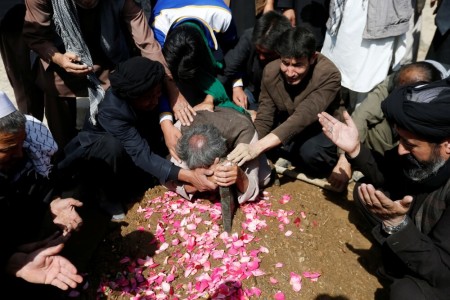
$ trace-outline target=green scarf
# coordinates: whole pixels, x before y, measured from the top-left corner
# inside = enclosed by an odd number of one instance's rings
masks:
[[[214,76],[208,72],[202,70],[199,75],[199,77],[196,83],[203,92],[213,97],[215,106],[223,107],[232,108],[243,114],[248,114],[245,109],[239,106],[232,102],[228,96],[224,87],[220,81]],[[195,28],[199,31],[204,41],[209,54],[210,59],[214,68],[220,71],[223,67],[223,64],[217,61],[214,57],[208,44],[208,42],[204,32],[198,24],[194,22],[186,22],[186,24]]]

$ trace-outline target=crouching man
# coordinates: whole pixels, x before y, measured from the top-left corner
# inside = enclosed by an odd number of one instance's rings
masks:
[[[270,179],[270,168],[264,155],[249,161],[240,167],[230,161],[222,160],[232,148],[240,142],[253,143],[258,139],[256,131],[249,117],[230,108],[216,107],[214,111],[198,111],[193,123],[190,127],[185,126],[181,127],[182,136],[177,143],[177,153],[182,161],[177,163],[172,157],[172,161],[186,169],[208,168],[215,173],[209,178],[216,186],[208,192],[216,191],[218,186],[227,187],[234,185],[239,203],[256,200],[261,188],[268,184]],[[196,188],[188,184],[184,184],[178,181],[168,181],[164,185],[188,200],[200,196]],[[177,122],[176,126],[181,126]]]

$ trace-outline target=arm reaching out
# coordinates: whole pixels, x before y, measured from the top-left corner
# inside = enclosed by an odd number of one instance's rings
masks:
[[[12,275],[31,283],[52,285],[66,291],[69,287],[74,288],[84,280],[81,275],[77,274],[77,269],[70,261],[58,254],[63,248],[64,244],[52,245],[50,240],[50,243],[30,253],[18,252],[12,255],[7,264],[6,268],[6,272]]]

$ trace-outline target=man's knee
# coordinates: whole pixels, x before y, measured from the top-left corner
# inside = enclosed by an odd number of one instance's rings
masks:
[[[305,142],[300,148],[298,153],[300,158],[301,163],[313,172],[312,176],[313,175],[321,177],[328,176],[337,161],[337,152],[335,147],[328,147],[315,138],[312,138]]]
[[[110,134],[105,134],[93,144],[87,154],[87,158],[90,160],[100,160],[106,162],[110,166],[116,169],[118,165],[124,159],[125,151],[123,146],[121,142]]]

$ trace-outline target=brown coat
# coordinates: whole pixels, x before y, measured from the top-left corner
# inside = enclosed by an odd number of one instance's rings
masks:
[[[288,142],[308,126],[315,122],[318,122],[317,114],[323,111],[327,111],[333,114],[340,104],[339,97],[341,78],[340,73],[336,66],[326,57],[319,53],[317,57],[316,62],[312,65],[308,75],[300,83],[304,88],[292,99],[285,87],[285,82],[282,74],[280,71],[280,59],[276,60],[268,64],[264,69],[258,108],[255,124],[260,139],[271,132],[277,136],[284,145]]]

